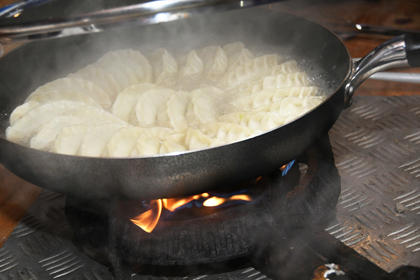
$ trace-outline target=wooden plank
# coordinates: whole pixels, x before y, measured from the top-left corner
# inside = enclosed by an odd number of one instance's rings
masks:
[[[35,186],[21,179],[13,174],[0,164],[0,248],[10,235],[14,228],[24,215],[30,206],[39,194],[41,192],[41,188]]]

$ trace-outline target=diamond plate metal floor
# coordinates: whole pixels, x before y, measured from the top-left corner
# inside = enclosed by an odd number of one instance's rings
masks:
[[[342,191],[337,208],[337,222],[330,226],[327,231],[385,270],[390,271],[401,265],[409,264],[420,267],[420,96],[409,97],[356,97],[352,107],[344,111],[330,132],[330,136],[337,167],[342,178]]]
[[[336,164],[342,178],[342,191],[337,208],[336,220],[325,230],[385,270],[391,271],[401,265],[409,264],[420,267],[420,96],[404,97],[362,97],[356,96],[352,107],[344,111],[330,133]],[[71,236],[70,230],[64,218],[64,196],[44,190],[21,221],[0,251],[0,279],[113,279],[107,268],[95,262],[80,252],[70,240]],[[257,280],[269,279],[254,268],[250,268],[219,275],[187,277],[178,279],[244,279]],[[133,279],[162,279],[162,277],[133,275]]]

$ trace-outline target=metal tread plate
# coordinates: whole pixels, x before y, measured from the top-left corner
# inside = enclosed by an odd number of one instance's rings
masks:
[[[342,191],[337,208],[336,220],[325,230],[385,270],[391,271],[399,266],[409,264],[420,267],[420,96],[404,97],[368,97],[356,96],[352,107],[344,111],[329,133],[337,166],[342,179]],[[97,263],[83,254],[71,241],[71,231],[64,217],[64,208],[65,196],[48,191],[43,191],[0,250],[0,279],[113,279],[108,268]],[[178,279],[242,279],[259,280],[268,278],[253,268],[249,268],[218,275],[207,275],[187,277]],[[133,279],[163,279],[160,277],[133,275]]]
[[[337,207],[337,222],[326,228],[328,232],[385,270],[391,271],[402,265],[409,264],[420,267],[420,96],[405,96],[403,97],[355,97],[353,105],[345,111],[331,130],[330,134],[336,165],[342,179],[342,190]]]

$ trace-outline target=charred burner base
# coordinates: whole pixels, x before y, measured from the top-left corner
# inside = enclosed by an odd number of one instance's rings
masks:
[[[119,264],[146,264],[156,266],[187,266],[222,262],[254,254],[274,236],[279,240],[279,236],[285,237],[298,234],[304,229],[327,222],[327,218],[336,206],[340,191],[340,178],[335,166],[329,139],[325,138],[299,158],[286,176],[282,176],[280,169],[243,185],[252,188],[256,198],[251,202],[234,205],[221,209],[186,209],[173,214],[173,219],[161,219],[152,233],[146,233],[131,222],[130,205],[137,202],[127,201],[94,201],[68,197],[65,210],[67,219],[72,228],[77,241],[91,256],[107,256],[112,263],[118,260]],[[305,176],[301,179],[301,174],[298,163],[308,165]],[[203,215],[192,215],[192,218],[186,218],[191,210],[201,211]]]

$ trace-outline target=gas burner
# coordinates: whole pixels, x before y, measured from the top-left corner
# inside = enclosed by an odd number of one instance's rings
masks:
[[[138,265],[142,265],[140,270],[144,271],[144,265],[151,265],[156,270],[156,266],[161,267],[158,271],[167,271],[162,267],[175,266],[192,266],[228,262],[231,267],[233,260],[251,256],[261,249],[273,234],[283,237],[297,235],[305,229],[318,225],[327,225],[329,213],[335,208],[340,192],[340,178],[335,166],[329,139],[325,138],[299,158],[286,175],[282,177],[282,170],[278,170],[233,188],[235,193],[245,190],[252,199],[251,201],[242,201],[220,208],[191,207],[163,214],[152,233],[145,232],[130,220],[137,215],[142,201],[94,201],[71,197],[66,198],[66,216],[78,242],[89,255],[102,260],[106,259],[118,267],[113,270],[120,271],[122,266],[129,267],[135,266],[138,272]]]

